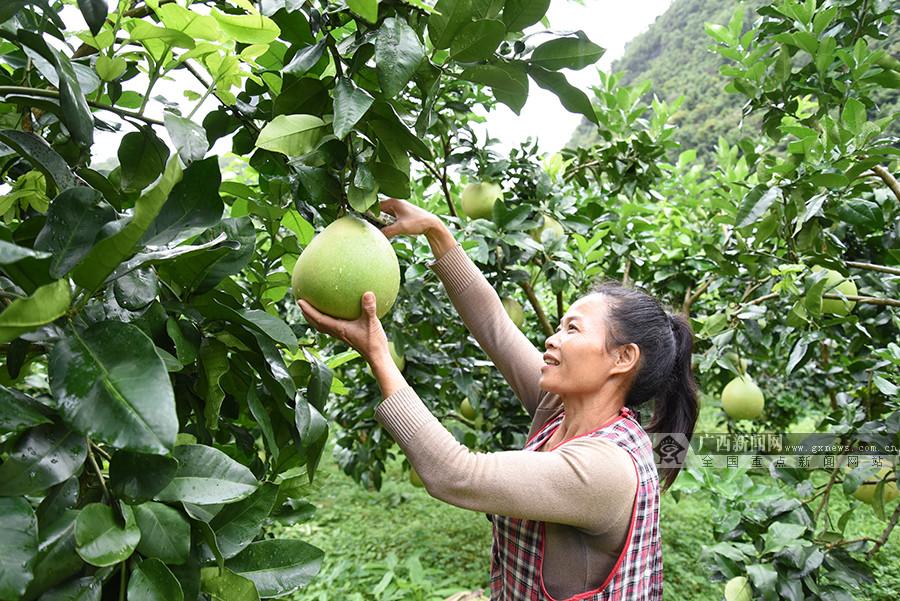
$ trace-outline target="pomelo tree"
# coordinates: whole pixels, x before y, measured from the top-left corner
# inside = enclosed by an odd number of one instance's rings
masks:
[[[473,110],[500,102],[519,112],[532,84],[553,91],[570,110],[593,114],[586,95],[569,84],[560,68],[591,65],[603,51],[579,32],[526,38],[521,30],[543,20],[549,1],[459,2],[352,0],[341,2],[120,0],[111,11],[106,0],[13,0],[0,5],[0,376],[0,521],[5,535],[0,543],[0,599],[74,598],[251,599],[283,596],[305,585],[317,572],[323,552],[301,541],[261,537],[264,524],[309,513],[309,491],[329,430],[327,395],[348,390],[332,372],[353,355],[332,353],[299,320],[289,290],[291,269],[314,232],[349,212],[364,215],[380,195],[411,198],[421,171],[440,186],[448,211],[455,215],[448,167],[463,160],[452,153],[481,150],[470,126]],[[397,249],[408,262],[415,251],[408,242]]]

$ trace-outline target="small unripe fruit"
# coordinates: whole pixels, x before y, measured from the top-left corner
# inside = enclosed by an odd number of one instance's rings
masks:
[[[542,242],[544,236],[544,232],[547,232],[546,236],[548,241],[554,240],[563,237],[565,234],[563,226],[556,220],[549,216],[545,215],[544,220],[542,225],[536,228],[531,231],[531,237],[537,242]]]
[[[731,579],[725,584],[724,597],[726,601],[752,601],[752,591],[749,583],[746,577],[740,576]]]
[[[525,315],[522,306],[514,299],[510,297],[505,297],[501,301],[506,312],[517,328],[521,328],[524,323]]]
[[[414,486],[419,488],[423,488],[424,484],[416,471],[411,466],[409,474],[409,482]]]
[[[762,392],[753,380],[748,376],[741,376],[733,379],[726,385],[721,394],[722,406],[726,413],[735,420],[746,419],[754,419],[762,415],[764,407],[764,397]]]
[[[502,199],[502,188],[497,184],[486,182],[470,183],[463,189],[461,201],[462,208],[467,217],[474,220],[479,218],[490,219],[493,213],[493,205],[498,199]]]
[[[837,271],[829,269],[825,269],[826,273],[826,284],[822,294],[842,294],[845,296],[857,296],[858,290],[852,279],[847,279]],[[840,316],[848,315],[852,310],[856,303],[851,300],[822,298],[822,313]],[[824,268],[817,265],[812,268],[813,272],[818,272]]]
[[[462,416],[468,419],[472,420],[476,418],[477,414],[476,410],[472,405],[468,398],[465,398],[461,403],[459,409]]]

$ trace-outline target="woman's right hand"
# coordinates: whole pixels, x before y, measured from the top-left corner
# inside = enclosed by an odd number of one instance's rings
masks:
[[[427,234],[443,225],[438,217],[426,210],[406,201],[392,198],[380,201],[380,210],[395,217],[395,221],[391,224],[382,228],[381,231],[388,239],[398,235],[414,235]]]

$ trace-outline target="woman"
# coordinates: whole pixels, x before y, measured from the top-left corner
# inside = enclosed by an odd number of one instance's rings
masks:
[[[570,306],[556,332],[545,341],[546,353],[536,350],[508,317],[495,291],[436,216],[407,202],[388,198],[380,208],[397,219],[382,230],[386,236],[426,234],[436,260],[432,265],[469,330],[505,377],[533,420],[524,450],[475,454],[455,440],[410,388],[390,357],[386,335],[375,313],[375,297],[370,291],[362,296],[363,315],[353,322],[326,317],[303,300],[298,303],[310,324],[347,342],[368,361],[384,396],[376,411],[378,419],[400,445],[432,496],[454,505],[489,514],[493,525],[490,598],[503,601],[643,599],[662,599],[662,560],[659,531],[659,479],[649,438],[632,409],[651,399],[658,401],[647,431],[692,434],[698,411],[696,384],[691,369],[692,333],[684,317],[668,315],[654,298],[614,283],[601,284]],[[672,484],[678,470],[665,469],[665,487]]]

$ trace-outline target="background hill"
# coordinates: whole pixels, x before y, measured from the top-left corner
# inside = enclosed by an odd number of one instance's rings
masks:
[[[612,64],[612,72],[623,72],[621,83],[628,85],[649,79],[653,85],[651,92],[670,102],[683,94],[686,99],[672,121],[678,128],[677,136],[683,148],[696,148],[700,156],[714,148],[720,135],[732,142],[740,138],[741,97],[723,91],[727,81],[718,71],[724,59],[707,49],[715,42],[704,31],[704,22],[726,24],[740,4],[746,7],[745,27],[757,18],[755,9],[770,2],[762,0],[675,0],[667,11],[659,17],[646,31],[629,42],[622,57]],[[594,126],[585,120],[579,126],[568,143],[569,147],[589,145],[595,141]],[[895,20],[884,44],[895,58],[900,52],[900,24]],[[900,96],[895,93],[882,96],[878,112],[882,115],[900,110]],[[758,132],[756,120],[752,118],[743,124],[751,132]],[[895,124],[894,133],[900,133],[900,126]]]

